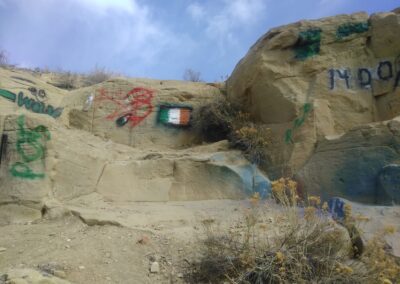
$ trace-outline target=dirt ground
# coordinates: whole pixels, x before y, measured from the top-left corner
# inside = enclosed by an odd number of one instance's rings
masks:
[[[199,242],[202,237],[202,221],[210,217],[223,225],[233,224],[238,221],[243,211],[250,207],[250,203],[246,201],[216,200],[212,201],[152,203],[109,203],[92,197],[75,201],[66,206],[74,213],[51,221],[44,218],[29,222],[0,226],[0,276],[11,269],[23,269],[28,268],[55,275],[77,284],[128,283],[184,283],[183,277],[191,261],[199,256]],[[375,207],[353,204],[355,214],[360,213],[372,219],[364,225],[363,229],[368,236],[386,225],[395,225],[400,232],[400,207]],[[275,218],[279,213],[279,206],[268,200],[263,206],[266,217]],[[400,234],[396,233],[389,242],[396,252],[400,252]],[[150,272],[153,261],[160,265],[160,270],[155,273]]]

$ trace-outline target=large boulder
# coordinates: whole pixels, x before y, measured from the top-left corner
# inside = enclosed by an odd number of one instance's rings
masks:
[[[383,168],[379,175],[379,189],[387,194],[388,197],[392,200],[397,203],[400,203],[400,165],[398,164],[389,164]]]
[[[400,15],[397,10],[392,12],[376,14],[369,17],[366,13],[343,15],[310,21],[303,21],[272,29],[257,41],[242,60],[238,63],[227,82],[227,96],[230,101],[249,113],[260,123],[267,125],[273,131],[274,141],[265,151],[266,158],[261,165],[273,179],[283,175],[296,175],[300,185],[314,194],[337,195],[369,202],[377,201],[374,195],[377,190],[377,176],[384,166],[398,160],[397,136],[384,123],[373,126],[369,124],[393,119],[400,114],[400,43],[398,38],[400,27]]]
[[[247,54],[237,65],[227,83],[227,92],[229,100],[239,105],[246,111],[251,113],[257,120],[270,126],[275,133],[277,145],[269,159],[276,161],[272,167],[267,165],[272,173],[281,172],[286,164],[291,172],[299,170],[312,155],[317,141],[322,140],[327,136],[341,135],[354,127],[367,123],[394,118],[400,112],[398,95],[400,91],[400,73],[399,62],[400,46],[397,35],[400,28],[400,15],[393,12],[369,16],[364,13],[331,17],[313,21],[303,21],[270,30],[253,45]]]
[[[394,120],[389,122],[369,124],[357,127],[349,131],[345,134],[339,137],[324,140],[319,142],[315,152],[309,160],[301,170],[297,172],[296,177],[308,193],[314,195],[321,195],[325,200],[335,196],[345,197],[355,201],[370,203],[387,203],[394,199],[396,192],[396,172],[392,167],[387,169],[387,165],[400,161],[400,116],[398,120]],[[379,180],[382,186],[379,188]]]

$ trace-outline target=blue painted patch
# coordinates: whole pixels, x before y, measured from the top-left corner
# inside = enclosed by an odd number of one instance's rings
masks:
[[[400,165],[398,164],[391,164],[384,167],[383,168],[379,175],[378,181],[379,185],[379,191],[383,194],[387,194],[388,201],[392,201],[396,203],[400,203]]]
[[[344,209],[345,202],[339,198],[335,197],[333,198],[332,198],[328,201],[329,211],[330,215],[331,213],[332,218],[336,220],[341,220],[345,218]]]
[[[227,157],[224,153],[217,153],[211,158],[212,162],[218,164],[222,164],[226,167],[233,171],[236,175],[240,177],[241,181],[242,181],[243,189],[246,193],[246,195],[251,196],[257,192],[261,198],[267,198],[271,193],[272,189],[270,180],[258,169],[256,165],[248,163],[242,163],[237,165],[239,161],[244,160],[244,158],[238,155],[238,157],[234,158],[230,155],[228,160]]]
[[[335,194],[358,202],[375,203],[379,200],[384,199],[381,192],[378,191],[377,186],[378,177],[381,170],[385,165],[389,164],[399,158],[399,155],[392,149],[388,147],[373,147],[375,148],[363,149],[352,149],[346,150],[343,154],[347,156],[340,168],[338,169],[333,177],[333,182]]]

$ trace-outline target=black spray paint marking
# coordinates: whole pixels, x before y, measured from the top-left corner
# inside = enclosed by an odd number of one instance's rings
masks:
[[[391,79],[393,77],[393,73],[392,66],[391,62],[387,61],[382,61],[384,62],[380,62],[378,68],[377,67],[377,72],[379,79],[386,81]],[[385,71],[387,68],[386,72]],[[384,67],[386,66],[386,68]]]
[[[369,88],[371,85],[372,80],[372,76],[370,72],[367,68],[359,68],[358,71],[358,77],[359,83],[361,88]]]
[[[350,81],[349,83],[350,78],[350,74],[349,70],[345,69],[346,70],[335,69],[331,69],[327,72],[329,72],[330,82],[330,88],[332,91],[335,87],[335,75],[337,72],[339,80],[340,79],[345,80],[346,86],[348,90],[350,87]]]
[[[0,163],[1,165],[3,155],[5,155],[7,150],[7,146],[8,136],[7,134],[2,134],[0,145]]]

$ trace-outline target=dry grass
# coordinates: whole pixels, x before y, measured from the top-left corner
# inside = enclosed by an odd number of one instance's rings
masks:
[[[201,107],[194,113],[193,126],[199,133],[202,138],[208,142],[213,142],[228,139],[232,148],[242,150],[246,158],[255,164],[259,164],[264,158],[266,147],[271,144],[272,138],[270,129],[261,124],[254,123],[250,114],[241,112],[224,98],[219,98]]]
[[[104,67],[100,67],[96,66],[89,74],[85,75],[84,76],[84,87],[89,86],[101,83],[111,78],[114,74],[111,72],[107,71]]]
[[[60,71],[62,70],[58,71],[56,82],[54,85],[55,86],[62,89],[70,90],[74,89],[78,87],[78,83],[79,75],[76,73],[69,71]]]
[[[201,73],[192,69],[189,68],[184,71],[183,78],[185,81],[198,82],[202,82],[203,80],[201,78]]]
[[[377,237],[367,244],[364,253],[358,258],[354,258],[351,235],[346,228],[338,224],[330,218],[325,202],[322,206],[318,197],[311,197],[304,201],[305,207],[298,208],[298,197],[296,193],[296,183],[288,179],[281,179],[273,183],[274,198],[278,201],[282,209],[279,215],[270,223],[265,216],[265,207],[256,195],[251,201],[252,207],[244,213],[241,221],[227,229],[222,228],[212,220],[203,221],[205,238],[202,244],[200,261],[195,262],[186,276],[186,280],[191,283],[341,283],[395,283],[400,277],[400,268],[395,258],[386,252],[382,236]],[[352,219],[349,215],[347,220]]]
[[[56,71],[56,81],[53,85],[59,88],[70,90],[76,89],[82,87],[86,87],[101,83],[109,79],[116,74],[108,71],[104,68],[98,67],[96,66],[92,71],[86,74],[82,74],[74,72],[61,70]]]
[[[0,66],[4,66],[8,65],[8,57],[6,51],[2,50],[0,50]]]

